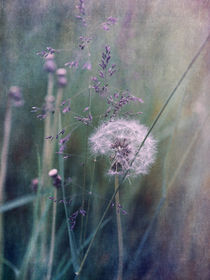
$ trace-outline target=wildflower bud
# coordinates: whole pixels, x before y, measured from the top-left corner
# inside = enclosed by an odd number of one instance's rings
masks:
[[[11,86],[13,87],[10,87],[9,92],[9,96],[12,101],[13,105],[13,106],[18,107],[22,106],[24,103],[24,101],[19,87],[15,86]]]
[[[55,186],[57,188],[61,187],[61,180],[62,182],[60,175],[58,175],[58,171],[57,169],[53,169],[49,171],[48,175],[51,177],[52,177],[52,182],[54,187]]]
[[[50,170],[48,174],[50,178],[51,177],[57,177],[58,173],[58,170],[57,169],[53,169],[51,170]]]
[[[53,179],[53,184],[56,188],[60,188],[61,186],[61,180],[62,182],[60,175],[59,175]]]
[[[56,65],[54,59],[54,54],[50,54],[50,53],[45,57],[44,70],[49,73],[54,73],[56,70]]]
[[[45,99],[46,102],[50,103],[54,103],[55,101],[55,97],[53,96],[47,96]]]
[[[58,85],[61,87],[65,87],[67,84],[66,69],[62,68],[59,68],[56,73],[58,78]]]
[[[38,178],[33,178],[35,179],[32,179],[31,183],[31,187],[34,192],[37,192],[39,182]]]
[[[55,106],[54,102],[55,104],[55,97],[53,96],[47,96],[45,99],[45,109],[47,112],[51,112],[53,113],[55,108],[54,108]]]
[[[59,68],[56,72],[57,76],[66,76],[67,72],[66,69],[62,68]]]

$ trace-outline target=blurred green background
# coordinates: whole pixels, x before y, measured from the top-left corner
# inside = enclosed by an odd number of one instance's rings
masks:
[[[79,115],[88,103],[88,79],[96,75],[101,55],[105,45],[111,45],[112,62],[117,64],[118,71],[113,78],[113,87],[130,90],[132,94],[142,98],[145,102],[138,108],[135,104],[135,110],[144,112],[137,118],[149,127],[171,91],[208,35],[210,19],[210,1],[142,0],[110,0],[106,1],[86,0],[85,5],[88,25],[85,27],[75,18],[77,1],[27,0],[5,1],[1,0],[0,17],[0,148],[3,135],[3,128],[8,88],[13,85],[21,86],[25,101],[24,107],[13,109],[13,118],[6,185],[6,202],[31,193],[30,183],[32,178],[38,177],[37,152],[41,154],[43,141],[43,124],[31,111],[32,106],[42,107],[47,87],[47,74],[43,70],[43,59],[35,54],[50,46],[60,51],[56,54],[57,67],[63,67],[66,62],[73,60],[80,54],[84,63],[91,59],[92,67],[91,71],[79,69],[68,69],[68,85],[65,89],[65,98],[71,98],[81,92],[82,93],[72,99],[72,111]],[[122,217],[126,256],[125,263],[125,279],[209,279],[210,275],[209,259],[210,255],[209,238],[210,222],[209,217],[210,193],[209,120],[208,116],[210,103],[209,93],[210,83],[209,42],[179,88],[176,94],[152,132],[158,143],[158,157],[149,175],[138,178],[125,185],[121,192],[121,203],[128,213]],[[5,213],[5,257],[19,267],[29,239],[32,220],[32,204],[28,204]],[[114,217],[110,214],[112,221],[98,235],[94,248],[85,267],[84,279],[112,279],[116,270],[116,260],[117,250],[113,245],[116,237]],[[84,158],[86,127],[82,126],[72,134],[68,147],[68,152],[79,155],[65,161],[65,172],[67,177],[71,176],[77,184],[82,184],[83,169],[81,165]],[[100,158],[96,163],[95,190],[103,200],[95,197],[97,208],[96,216],[91,217],[94,228],[104,208],[113,191],[112,180],[106,177],[107,162]],[[135,260],[135,254],[138,250],[145,232],[153,219],[156,208],[162,196],[162,188],[164,184],[168,189],[165,202],[152,225],[140,255]],[[91,57],[85,48],[81,55],[78,46],[78,37],[87,34],[92,36],[92,41],[89,45]],[[93,95],[93,116],[105,110],[103,101]],[[119,21],[108,31],[104,31],[100,25],[110,16],[116,17]],[[67,128],[75,121],[72,114],[64,116],[64,124]],[[14,279],[10,268],[6,268],[6,279]],[[68,244],[68,240],[63,240],[63,250]],[[67,272],[63,279],[72,279]],[[90,163],[90,172],[93,159],[89,153]],[[63,254],[59,251],[57,260]],[[91,177],[87,175],[87,185]],[[58,223],[62,224],[62,214]],[[98,125],[95,118],[93,124]],[[92,127],[87,132],[91,133]]]

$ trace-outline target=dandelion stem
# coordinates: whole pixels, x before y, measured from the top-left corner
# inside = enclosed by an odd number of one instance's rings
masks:
[[[56,219],[57,207],[57,203],[54,203],[53,205],[52,222],[51,235],[50,252],[49,257],[48,270],[46,280],[50,280],[51,278],[52,269],[53,265],[53,261],[55,245],[55,233]],[[55,186],[54,195],[54,199],[57,200],[57,190]]]
[[[82,209],[84,208],[85,200],[84,202],[85,197],[86,185],[86,177],[87,159],[88,141],[88,132],[89,130],[87,125],[86,130],[86,136],[85,153],[84,171],[83,183],[83,187],[82,202]],[[80,244],[81,246],[81,242],[82,244],[86,236],[87,227],[87,223],[88,217],[87,217],[89,210],[89,203],[90,197],[89,195],[87,206],[87,211],[86,220],[84,228],[84,233],[82,229],[81,233]],[[88,104],[90,115],[91,113],[91,92],[90,85],[88,91],[89,95],[89,99]],[[83,230],[84,218],[82,215],[81,222],[81,227]],[[89,79],[89,86],[90,84],[90,77]]]
[[[12,109],[11,104],[9,99],[8,101],[6,110],[6,114],[4,124],[4,135],[2,149],[1,157],[0,176],[0,206],[2,206],[4,202],[4,187],[6,178],[7,162],[9,146],[9,142],[11,129],[12,113]],[[2,262],[4,254],[4,234],[3,217],[3,213],[0,213],[0,279],[3,279],[3,262]]]
[[[116,195],[115,196],[115,204],[116,212],[117,222],[118,240],[119,260],[118,258],[118,269],[117,280],[122,280],[123,272],[123,241],[122,228],[120,212],[119,206],[120,204],[119,191],[117,191]],[[118,188],[119,184],[119,179],[117,173],[115,176],[115,191],[119,189]]]
[[[82,198],[82,204],[81,206],[83,210],[85,205],[85,200],[86,184],[86,175],[87,169],[86,171],[87,167],[87,157],[88,141],[88,125],[86,128],[86,133],[85,142],[86,140],[85,147],[85,155],[84,166],[83,181]],[[82,228],[80,235],[80,246],[83,242],[85,237],[85,233],[86,229],[83,225],[84,225],[84,218],[82,215],[81,222],[81,230]],[[84,228],[84,230],[82,229]]]
[[[141,144],[138,150],[136,156],[140,151],[140,150],[144,144],[149,135],[161,116],[170,101],[181,84],[187,74],[197,59],[207,43],[210,37],[210,33],[195,55],[185,71],[178,82],[175,87],[172,91],[169,96],[166,100],[158,114],[152,124],[147,134]],[[129,172],[126,172],[123,177],[118,187],[113,194],[96,228],[96,230],[89,245],[81,263],[80,266],[79,270],[75,273],[77,278],[79,276],[82,270],[90,250],[94,242],[96,236],[105,217],[114,198],[116,194],[121,187],[128,173]],[[131,166],[135,159],[135,157],[134,156],[133,162],[132,160],[131,164]]]
[[[91,179],[91,184],[88,198],[87,205],[86,217],[85,230],[84,236],[86,237],[87,227],[89,218],[90,206],[90,201],[92,193],[92,191],[94,183],[95,166],[96,161],[95,158],[93,162],[93,167]]]

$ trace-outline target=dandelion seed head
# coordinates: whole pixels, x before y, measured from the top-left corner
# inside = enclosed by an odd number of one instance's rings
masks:
[[[109,175],[119,174],[123,174],[127,171],[128,176],[136,176],[140,174],[147,174],[152,163],[154,163],[156,155],[156,141],[150,134],[147,138],[144,144],[138,153],[139,148],[146,135],[149,129],[135,120],[129,120],[119,119],[107,123],[103,123],[98,127],[96,131],[89,139],[90,144],[92,152],[97,155],[105,155],[109,156],[111,162],[111,166],[108,172]]]

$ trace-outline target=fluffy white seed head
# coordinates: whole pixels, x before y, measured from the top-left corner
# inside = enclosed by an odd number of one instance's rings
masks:
[[[136,176],[140,174],[147,174],[152,163],[154,163],[156,155],[156,142],[153,137],[149,135],[144,144],[137,155],[136,154],[138,150],[148,131],[148,128],[135,120],[129,120],[119,119],[111,122],[106,123],[102,123],[92,135],[89,139],[91,147],[92,152],[97,155],[101,154],[109,156],[111,162],[111,166],[108,172],[109,175],[118,174],[123,174],[128,171],[127,176]]]

